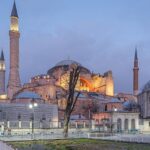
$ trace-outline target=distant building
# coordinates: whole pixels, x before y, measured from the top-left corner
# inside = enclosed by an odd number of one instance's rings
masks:
[[[142,90],[138,95],[138,103],[140,107],[140,123],[139,121],[141,129],[143,132],[150,132],[150,81],[148,81],[144,86],[144,88]]]
[[[140,94],[139,92],[138,99],[138,103],[140,106],[141,113],[140,114],[141,117],[147,119],[145,118],[149,118],[150,120],[150,81],[146,83],[142,91],[141,92]]]

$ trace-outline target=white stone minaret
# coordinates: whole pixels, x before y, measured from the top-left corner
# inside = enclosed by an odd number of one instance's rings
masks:
[[[8,97],[11,99],[16,92],[21,88],[21,83],[19,73],[19,41],[20,35],[19,30],[18,15],[15,2],[14,3],[13,8],[11,14],[11,21],[9,34],[10,38],[10,70],[9,74],[8,89]]]
[[[0,95],[5,94],[5,61],[3,51],[1,51],[0,62]]]

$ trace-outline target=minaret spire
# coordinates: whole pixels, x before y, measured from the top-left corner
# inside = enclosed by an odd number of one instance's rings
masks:
[[[137,60],[138,60],[137,52],[137,48],[135,48],[135,54],[134,61]]]
[[[13,8],[11,13],[11,17],[17,17],[18,19],[18,15],[16,5],[15,0],[14,1]]]
[[[137,48],[135,48],[135,52],[134,61],[133,76],[133,94],[135,95],[139,94],[138,93],[139,88],[138,90],[139,86],[138,80],[139,82],[138,78],[139,74],[138,76],[139,69],[138,62],[138,55]]]
[[[0,60],[2,61],[6,60],[4,58],[3,48],[1,51],[1,55]]]
[[[0,57],[0,94],[5,94],[5,61],[4,56],[3,49],[2,49]]]

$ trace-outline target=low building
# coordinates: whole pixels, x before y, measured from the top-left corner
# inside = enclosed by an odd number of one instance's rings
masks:
[[[103,112],[94,114],[93,117],[94,122],[93,123],[95,126],[92,128],[95,129],[104,131],[115,132],[129,132],[127,133],[137,130],[139,130],[139,113],[137,112],[120,111],[119,111],[112,111],[108,112]]]
[[[12,101],[11,103],[0,103],[0,117],[1,131],[4,130],[5,132],[9,130],[21,129],[25,129],[24,130],[33,128],[37,129],[41,129],[58,128],[59,123],[58,122],[58,109],[57,105],[52,104],[48,103],[45,103],[45,101],[41,99],[39,95],[35,93],[31,92],[22,92],[24,93],[19,93]],[[34,127],[33,125],[34,123]]]
[[[93,124],[95,124],[95,127],[93,128],[98,128],[99,130],[103,130],[118,132],[129,132],[133,130],[139,130],[139,110],[138,106],[136,102],[132,100],[133,101],[129,101],[123,102],[118,99],[114,98],[112,98],[112,99],[104,103],[105,108],[103,111],[93,114],[93,117],[92,117],[94,121]]]

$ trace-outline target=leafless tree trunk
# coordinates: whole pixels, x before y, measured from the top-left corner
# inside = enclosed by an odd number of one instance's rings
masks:
[[[72,65],[70,73],[69,81],[69,85],[67,93],[67,97],[66,108],[64,114],[64,137],[67,138],[68,136],[68,128],[71,114],[74,109],[76,103],[80,94],[80,92],[75,90],[77,84],[77,80],[78,81],[81,69],[81,67],[76,65]]]

